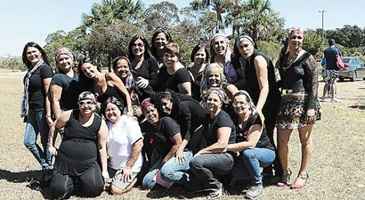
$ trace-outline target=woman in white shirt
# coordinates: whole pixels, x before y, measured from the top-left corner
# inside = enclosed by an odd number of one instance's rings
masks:
[[[141,151],[143,144],[143,137],[138,123],[136,119],[125,114],[122,114],[123,104],[115,97],[108,98],[103,106],[104,114],[107,121],[108,131],[108,150],[109,160],[108,165],[109,173],[112,178],[111,186],[110,189],[112,194],[121,194],[130,190],[137,181],[137,176],[141,169],[143,162]]]

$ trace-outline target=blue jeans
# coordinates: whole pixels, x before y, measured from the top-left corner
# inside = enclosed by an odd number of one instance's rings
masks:
[[[182,154],[184,158],[182,162],[180,162],[174,157],[167,161],[162,167],[160,171],[161,175],[164,179],[165,180],[183,185],[187,183],[189,180],[189,176],[187,172],[190,169],[189,164],[190,162],[193,158],[193,153],[189,151],[187,151]]]
[[[195,155],[190,163],[191,172],[193,176],[192,184],[197,184],[195,190],[202,191],[214,191],[222,188],[223,184],[218,180],[218,176],[226,175],[230,173],[234,163],[234,159],[232,155],[228,153],[219,153],[215,154],[211,153],[209,154],[205,154]],[[196,181],[198,183],[193,183]]]
[[[44,111],[37,111],[29,110],[29,112],[27,116],[24,137],[24,144],[30,151],[42,167],[47,167],[51,162],[52,157],[47,148],[48,134],[49,129],[47,124],[46,122],[45,115]],[[38,134],[40,134],[41,140],[41,142],[43,149],[37,144],[37,140]]]
[[[247,168],[248,173],[251,179],[253,184],[257,185],[262,184],[262,172],[261,167],[265,167],[271,165],[275,159],[275,151],[265,148],[249,148],[242,151],[241,154],[242,157],[244,162],[245,168]]]

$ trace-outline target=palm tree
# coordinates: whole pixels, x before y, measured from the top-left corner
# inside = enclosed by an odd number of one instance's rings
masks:
[[[226,13],[228,8],[232,5],[235,0],[193,0],[193,1],[191,4],[191,5],[194,10],[198,10],[209,9],[215,12],[216,16],[216,32],[217,32],[225,27],[224,26],[223,21],[224,23],[223,17],[225,13]]]

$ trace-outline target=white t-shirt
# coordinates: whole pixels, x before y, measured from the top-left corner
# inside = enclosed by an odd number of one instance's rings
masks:
[[[126,115],[122,115],[118,121],[114,124],[107,122],[108,128],[108,153],[110,156],[109,163],[109,167],[118,170],[125,166],[132,152],[132,146],[135,142],[143,137],[140,127],[137,121],[133,118]],[[139,172],[141,168],[143,163],[142,155],[141,153],[132,168],[132,172]]]

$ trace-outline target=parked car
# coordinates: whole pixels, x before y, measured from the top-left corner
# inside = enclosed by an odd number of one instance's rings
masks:
[[[345,57],[344,56],[343,61],[347,67],[345,70],[340,70],[339,73],[339,80],[342,81],[345,79],[349,79],[352,81],[365,79],[365,63],[358,57]]]

